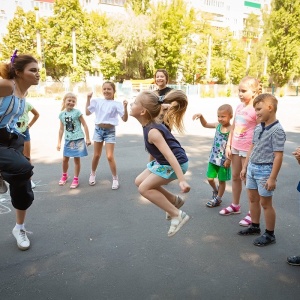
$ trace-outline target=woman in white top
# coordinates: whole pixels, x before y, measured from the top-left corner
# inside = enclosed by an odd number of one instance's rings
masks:
[[[115,84],[111,82],[107,81],[102,84],[102,90],[104,98],[96,98],[91,100],[92,96],[92,92],[87,95],[86,110],[86,115],[90,115],[95,112],[95,129],[93,138],[94,142],[94,153],[92,161],[92,168],[89,180],[90,186],[95,185],[96,181],[96,171],[101,155],[104,141],[106,146],[106,155],[112,174],[113,179],[112,182],[112,189],[119,189],[119,184],[114,153],[114,147],[116,142],[115,131],[115,127],[119,124],[118,116],[120,116],[125,123],[128,118],[128,114],[127,107],[128,103],[125,99],[123,103],[115,101],[114,98],[116,91]]]

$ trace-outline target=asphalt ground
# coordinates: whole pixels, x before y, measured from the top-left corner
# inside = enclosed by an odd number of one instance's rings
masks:
[[[31,249],[23,252],[18,249],[11,232],[16,220],[8,193],[0,196],[0,299],[32,299],[130,299],[134,300],[211,299],[299,299],[300,285],[300,268],[288,265],[285,258],[289,255],[300,255],[299,212],[300,198],[296,188],[300,175],[300,167],[291,153],[300,143],[300,98],[279,98],[278,118],[286,130],[287,136],[284,158],[274,198],[274,206],[277,212],[276,231],[277,243],[264,248],[252,245],[253,237],[241,237],[236,234],[241,228],[238,223],[248,210],[246,192],[241,193],[242,215],[219,216],[219,210],[231,203],[231,183],[228,183],[221,208],[208,208],[204,205],[211,196],[211,190],[205,179],[207,161],[215,130],[202,128],[200,122],[191,120],[193,113],[201,112],[209,122],[217,121],[217,109],[221,104],[230,103],[235,108],[240,100],[231,98],[205,99],[191,99],[185,119],[186,131],[184,135],[176,135],[185,149],[190,160],[190,167],[186,176],[191,186],[191,192],[182,196],[187,200],[184,209],[192,218],[173,238],[166,237],[169,226],[164,213],[139,195],[134,184],[135,177],[145,168],[148,158],[143,142],[142,129],[138,122],[130,117],[127,123],[120,122],[117,131],[117,141],[115,153],[120,181],[120,189],[111,191],[111,176],[104,152],[98,168],[96,185],[91,188],[88,184],[93,148],[89,146],[89,157],[83,158],[79,189],[69,190],[70,181],[63,187],[57,186],[61,173],[61,152],[56,151],[59,123],[60,101],[52,99],[28,99],[40,113],[40,118],[31,130],[32,144],[32,159],[34,166],[35,200],[27,215],[26,228],[34,233],[30,237]],[[170,183],[168,188],[175,193],[180,193],[177,181]],[[92,137],[93,131],[93,116],[86,117]],[[78,108],[84,112],[84,96],[78,99]],[[70,161],[70,172],[71,176],[75,165]],[[265,229],[263,215],[260,226]]]

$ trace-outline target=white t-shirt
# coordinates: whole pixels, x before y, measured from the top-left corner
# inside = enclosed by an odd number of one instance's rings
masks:
[[[95,124],[110,124],[116,126],[117,126],[119,122],[118,115],[123,118],[124,112],[124,108],[123,103],[113,100],[108,100],[100,98],[96,98],[91,100],[90,105],[88,109],[91,113],[95,113]]]

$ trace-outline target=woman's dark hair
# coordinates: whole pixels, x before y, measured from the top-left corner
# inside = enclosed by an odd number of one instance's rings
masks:
[[[33,56],[25,54],[22,54],[15,57],[13,62],[0,64],[0,76],[5,79],[12,79],[16,77],[16,75],[15,71],[17,71],[22,72],[29,63],[38,63],[38,62]]]

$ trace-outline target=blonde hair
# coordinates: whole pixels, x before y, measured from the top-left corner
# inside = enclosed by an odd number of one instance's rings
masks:
[[[257,95],[261,94],[262,90],[261,84],[260,84],[259,80],[254,77],[249,76],[245,76],[247,77],[242,78],[240,82],[240,84],[243,83],[247,83],[254,93]]]
[[[179,90],[172,90],[163,98],[155,93],[154,92],[146,91],[142,92],[139,97],[142,105],[147,111],[149,116],[149,121],[155,122],[155,119],[159,114],[161,110],[161,104],[163,103],[167,104],[171,104],[164,116],[164,122],[170,129],[176,128],[181,134],[184,130],[183,118],[187,108],[188,100],[186,95],[183,91]],[[160,99],[163,99],[161,102]]]
[[[273,106],[275,113],[277,110],[278,101],[272,94],[264,93],[256,97],[253,102],[253,107],[255,108],[256,105],[261,102],[264,103],[269,103]]]
[[[228,112],[232,117],[233,115],[233,110],[231,105],[227,104],[225,104],[221,105],[218,109],[218,111],[224,111]]]
[[[66,107],[65,102],[67,98],[75,98],[77,104],[77,96],[73,93],[69,92],[63,97],[61,111],[65,110]]]

